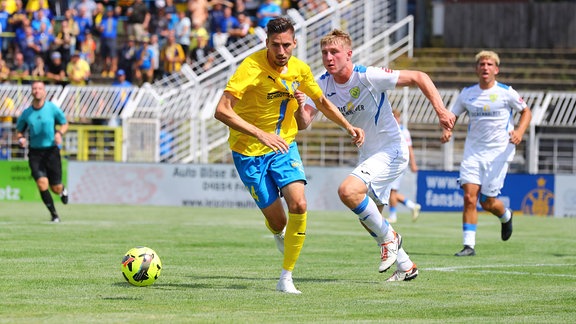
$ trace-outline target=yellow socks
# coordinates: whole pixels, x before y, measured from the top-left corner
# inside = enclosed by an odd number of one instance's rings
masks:
[[[295,214],[289,213],[288,221],[286,229],[284,245],[284,254],[283,269],[291,272],[294,268],[304,243],[305,237],[307,213],[301,214]]]

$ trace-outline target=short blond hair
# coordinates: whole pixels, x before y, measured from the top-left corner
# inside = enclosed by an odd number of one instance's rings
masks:
[[[352,47],[352,40],[349,34],[341,30],[335,29],[334,29],[323,37],[320,41],[321,48],[322,47],[326,46],[324,45],[329,45],[333,44],[340,45],[349,49],[353,48]]]
[[[500,63],[500,60],[498,54],[492,51],[483,50],[476,54],[475,58],[475,62],[477,63],[482,59],[486,58],[494,60],[495,63],[498,67]]]

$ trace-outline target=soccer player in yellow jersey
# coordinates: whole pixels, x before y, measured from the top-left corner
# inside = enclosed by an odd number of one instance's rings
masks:
[[[248,56],[240,65],[229,81],[216,109],[215,118],[230,127],[229,143],[235,165],[240,177],[265,217],[266,226],[274,235],[278,249],[284,254],[282,271],[276,289],[281,292],[297,294],[301,293],[293,284],[292,273],[305,239],[307,207],[304,191],[306,178],[295,139],[298,129],[294,114],[299,105],[294,96],[296,90],[301,91],[314,101],[316,105],[325,116],[345,129],[358,147],[363,144],[365,131],[349,124],[335,106],[326,98],[316,82],[309,66],[291,55],[296,43],[293,24],[288,18],[281,17],[270,21],[267,25],[266,49]],[[284,197],[288,210],[287,218],[279,193]]]

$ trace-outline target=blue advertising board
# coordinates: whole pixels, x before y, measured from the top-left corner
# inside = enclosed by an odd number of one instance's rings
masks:
[[[517,212],[527,215],[554,216],[554,175],[540,174],[536,175],[526,174],[508,174],[505,181],[504,187],[499,198],[506,206]],[[459,173],[454,171],[450,172],[444,171],[419,171],[417,185],[417,201],[422,205],[422,211],[462,211],[463,205],[463,192],[458,182]],[[481,209],[478,203],[479,210]]]

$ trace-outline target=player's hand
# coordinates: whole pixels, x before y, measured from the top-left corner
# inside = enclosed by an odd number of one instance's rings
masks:
[[[287,153],[289,149],[289,146],[284,139],[279,136],[278,135],[264,132],[261,132],[258,136],[259,141],[263,144],[271,148],[274,152],[279,153]]]
[[[18,140],[19,146],[23,148],[25,148],[27,144],[27,141],[25,137],[20,137]]]
[[[352,127],[348,129],[348,134],[352,137],[352,141],[357,147],[361,147],[363,145],[365,138],[365,134],[363,129],[361,128],[356,127]]]
[[[509,140],[511,144],[518,145],[522,140],[522,136],[515,130],[513,130],[509,132],[510,140]]]
[[[456,121],[456,117],[454,113],[450,111],[444,109],[442,113],[438,115],[440,123],[440,126],[444,129],[448,130],[452,130],[454,126]]]
[[[452,135],[452,132],[453,131],[444,129],[442,135],[440,139],[441,143],[446,143],[450,140]]]
[[[305,106],[304,105],[307,99],[307,96],[301,91],[297,90],[296,92],[295,90],[294,96],[298,103],[299,107]]]

